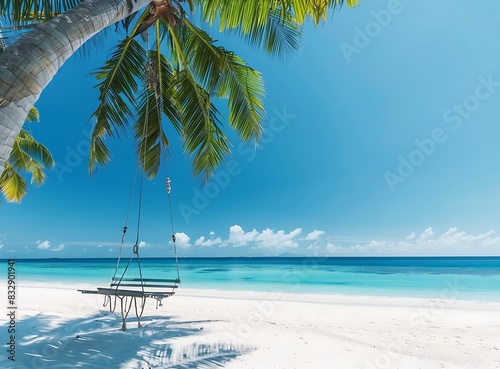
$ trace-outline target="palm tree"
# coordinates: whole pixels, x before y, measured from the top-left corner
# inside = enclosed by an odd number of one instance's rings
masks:
[[[101,102],[95,113],[97,120],[92,142],[91,168],[97,163],[102,164],[109,160],[103,137],[107,135],[116,135],[136,113],[138,118],[134,127],[145,169],[150,177],[157,171],[159,154],[169,141],[158,123],[145,129],[146,116],[158,120],[159,115],[150,109],[153,95],[164,113],[182,135],[185,149],[192,154],[195,173],[208,176],[229,151],[229,143],[220,129],[220,117],[210,98],[227,96],[230,110],[229,125],[236,129],[243,140],[259,139],[263,115],[262,100],[263,90],[261,77],[234,54],[214,44],[208,35],[187,20],[181,4],[185,0],[155,0],[151,9],[145,9],[151,0],[57,0],[48,2],[40,0],[20,0],[15,2],[0,1],[0,15],[7,19],[11,25],[37,24],[35,28],[23,34],[0,55],[0,109],[0,174],[3,169],[27,115],[42,91],[65,61],[84,43],[99,31],[144,9],[131,34],[139,33],[141,24],[154,24],[156,32],[154,49],[146,53],[134,38],[126,38],[119,46],[111,59],[96,76],[101,80]],[[218,21],[220,30],[233,30],[252,42],[271,52],[288,49],[295,42],[283,35],[294,35],[283,30],[297,30],[306,19],[312,18],[316,24],[327,16],[328,10],[344,4],[343,0],[188,0],[189,5],[199,10],[204,20],[212,24]],[[146,89],[142,89],[139,103],[128,106],[140,89],[135,85],[137,76],[145,73],[138,67],[148,62]],[[159,5],[168,6],[170,16],[146,19]],[[163,55],[158,40],[166,40],[168,51]],[[359,0],[344,0],[350,7],[356,5]],[[120,63],[119,55],[127,56]],[[154,75],[155,83],[149,83]]]
[[[22,128],[15,141],[9,159],[5,164],[4,170],[0,177],[0,190],[9,202],[20,202],[27,192],[28,184],[23,176],[23,172],[28,172],[31,176],[31,182],[39,186],[44,183],[46,176],[43,169],[51,169],[54,165],[54,160],[46,147],[35,140],[28,130]],[[38,111],[33,107],[27,117],[27,121],[32,122],[38,120]]]

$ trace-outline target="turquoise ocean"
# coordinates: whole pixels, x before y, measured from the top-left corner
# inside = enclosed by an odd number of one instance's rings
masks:
[[[305,293],[392,296],[427,298],[445,298],[490,301],[500,302],[500,257],[315,257],[277,257],[243,258],[179,258],[178,263],[179,274],[182,281],[180,288],[256,291],[291,293]],[[25,281],[75,283],[81,283],[103,287],[108,285],[117,265],[117,259],[16,259],[16,278],[19,284]],[[141,259],[141,267],[144,278],[177,278],[176,259],[169,258]],[[133,258],[127,270],[126,277],[139,277],[137,262]],[[130,259],[122,260],[115,275],[120,276]],[[7,276],[7,260],[2,260],[0,266],[0,274]]]

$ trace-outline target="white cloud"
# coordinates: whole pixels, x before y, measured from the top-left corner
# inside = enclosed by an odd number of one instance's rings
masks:
[[[247,232],[240,225],[234,225],[230,227],[227,239],[215,238],[215,232],[210,232],[210,237],[199,236],[193,244],[199,247],[225,246],[242,247],[249,249],[260,249],[265,254],[273,254],[277,251],[289,250],[293,249],[300,253],[317,255],[362,256],[439,256],[496,255],[500,254],[500,237],[492,230],[478,234],[474,234],[459,230],[454,226],[441,233],[436,233],[431,226],[421,232],[411,232],[407,237],[395,238],[373,239],[366,237],[351,237],[347,240],[343,239],[326,241],[326,231],[317,230],[307,233],[301,237],[303,232],[302,228],[297,228],[289,232],[267,228],[261,231],[254,229]],[[179,248],[186,248],[191,246],[190,237],[184,233],[176,233]]]
[[[60,245],[55,248],[50,249],[50,250],[55,252],[60,251],[64,249],[65,245],[61,243]]]
[[[404,239],[408,240],[412,240],[415,239],[415,232],[413,232]]]
[[[227,243],[231,244],[234,246],[244,246],[251,242],[255,242],[256,237],[260,234],[258,231],[254,229],[249,232],[244,232],[242,228],[238,225],[234,225],[230,227],[229,233],[229,237]]]
[[[315,231],[309,233],[305,238],[306,241],[316,240],[326,232],[318,230],[317,230],[313,230]]]
[[[2,249],[4,245],[2,241],[0,241],[0,249]]]
[[[425,241],[432,237],[434,233],[431,227],[429,227],[419,236],[418,241]]]
[[[38,249],[41,250],[47,250],[56,252],[61,251],[65,248],[65,244],[62,243],[60,244],[56,247],[51,248],[50,242],[47,240],[43,241],[37,240],[36,243]]]
[[[198,238],[195,243],[195,246],[205,247],[209,247],[215,245],[220,244],[223,242],[221,238],[219,237],[215,239],[206,239],[204,238],[206,237],[202,236]],[[209,234],[213,236],[214,231]]]
[[[176,234],[175,232],[176,241],[176,245],[180,248],[187,248],[191,246],[190,242],[189,244],[190,238],[187,234],[186,234],[182,232],[177,232]]]
[[[141,241],[140,241],[138,246],[141,248],[144,247],[149,246],[145,243],[147,242]]]
[[[297,237],[302,231],[301,227],[287,233],[283,230],[274,231],[274,230],[268,228],[260,232],[255,229],[251,230],[253,231],[245,232],[240,225],[234,225],[230,227],[228,239],[221,242],[221,247],[231,245],[234,247],[249,246],[266,249],[275,249],[279,250],[281,249],[298,247],[299,245]]]
[[[296,229],[287,234],[285,231],[281,230],[275,232],[269,228],[261,232],[256,238],[257,248],[263,248],[268,249],[273,248],[277,249],[292,248],[298,247],[299,243],[297,242],[296,238],[302,231],[301,227]]]
[[[500,237],[494,237],[495,231],[491,230],[487,232],[475,235],[463,231],[459,232],[457,228],[453,227],[449,229],[441,235],[435,235],[431,227],[429,227],[417,238],[414,233],[402,240],[396,241],[371,241],[367,243],[344,246],[334,245],[329,243],[324,247],[323,252],[333,255],[372,256],[438,256],[442,255],[446,256],[489,255],[498,255],[500,252]]]
[[[50,248],[50,242],[47,240],[46,240],[42,242],[40,240],[36,241],[37,247],[37,248],[41,250],[46,250]]]

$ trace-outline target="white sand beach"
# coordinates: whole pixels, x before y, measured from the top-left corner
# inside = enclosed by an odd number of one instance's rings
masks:
[[[176,295],[163,301],[165,306],[156,309],[153,301],[149,301],[142,320],[143,328],[138,328],[132,313],[128,320],[128,330],[122,333],[119,315],[109,313],[102,305],[102,296],[80,294],[75,290],[94,286],[30,283],[24,283],[18,287],[16,326],[16,363],[7,360],[5,345],[0,360],[2,368],[181,368],[287,368],[344,368],[473,369],[487,369],[500,368],[500,303],[467,301],[328,295],[313,295],[180,289]],[[6,314],[2,314],[1,342],[7,340]]]

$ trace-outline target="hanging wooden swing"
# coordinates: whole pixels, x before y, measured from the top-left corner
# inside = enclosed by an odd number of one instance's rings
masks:
[[[120,265],[127,229],[127,225],[124,226],[120,251],[114,274],[111,280],[109,287],[105,288],[98,287],[96,290],[77,290],[84,294],[93,294],[104,295],[104,307],[108,306],[111,312],[115,313],[119,304],[122,320],[122,331],[127,331],[126,320],[133,306],[138,323],[138,327],[142,327],[140,320],[143,314],[145,305],[148,298],[156,300],[156,307],[162,306],[162,300],[173,295],[181,282],[180,278],[176,246],[176,239],[173,226],[172,211],[170,196],[170,179],[167,178],[166,183],[169,202],[169,206],[172,228],[172,240],[175,258],[176,278],[171,279],[153,278],[145,278],[141,267],[140,256],[139,236],[142,199],[142,177],[138,217],[138,224],[136,241],[132,249],[132,254],[120,276],[117,276]],[[139,278],[126,277],[131,265],[136,260]],[[126,224],[128,219],[128,214]]]
[[[123,231],[120,250],[114,274],[111,280],[109,287],[105,288],[98,287],[96,290],[77,290],[84,294],[93,294],[104,295],[104,307],[109,306],[110,312],[116,312],[118,304],[121,312],[122,322],[122,326],[121,330],[127,331],[126,320],[133,306],[138,323],[138,327],[142,327],[140,320],[143,314],[145,305],[148,298],[156,300],[156,307],[162,306],[162,300],[173,295],[181,282],[180,278],[176,246],[176,240],[172,212],[171,195],[171,184],[167,172],[166,186],[172,232],[172,240],[175,259],[176,273],[176,277],[171,279],[145,278],[141,267],[139,235],[140,231],[143,187],[144,179],[145,175],[142,169],[141,174],[137,226],[137,234],[135,243],[132,249],[132,254],[120,276],[117,276],[120,265],[127,229],[127,225],[131,207],[137,174],[140,169],[140,163],[138,162],[131,195],[125,224]],[[130,269],[131,263],[136,260],[139,277],[127,277],[127,273]],[[144,129],[144,133],[147,133],[148,114],[146,114]],[[153,109],[158,109],[158,98],[156,98],[156,105]],[[152,73],[150,66],[148,62],[148,72]],[[150,81],[150,76],[146,75],[146,81]],[[149,112],[149,105],[147,105],[147,109]]]

